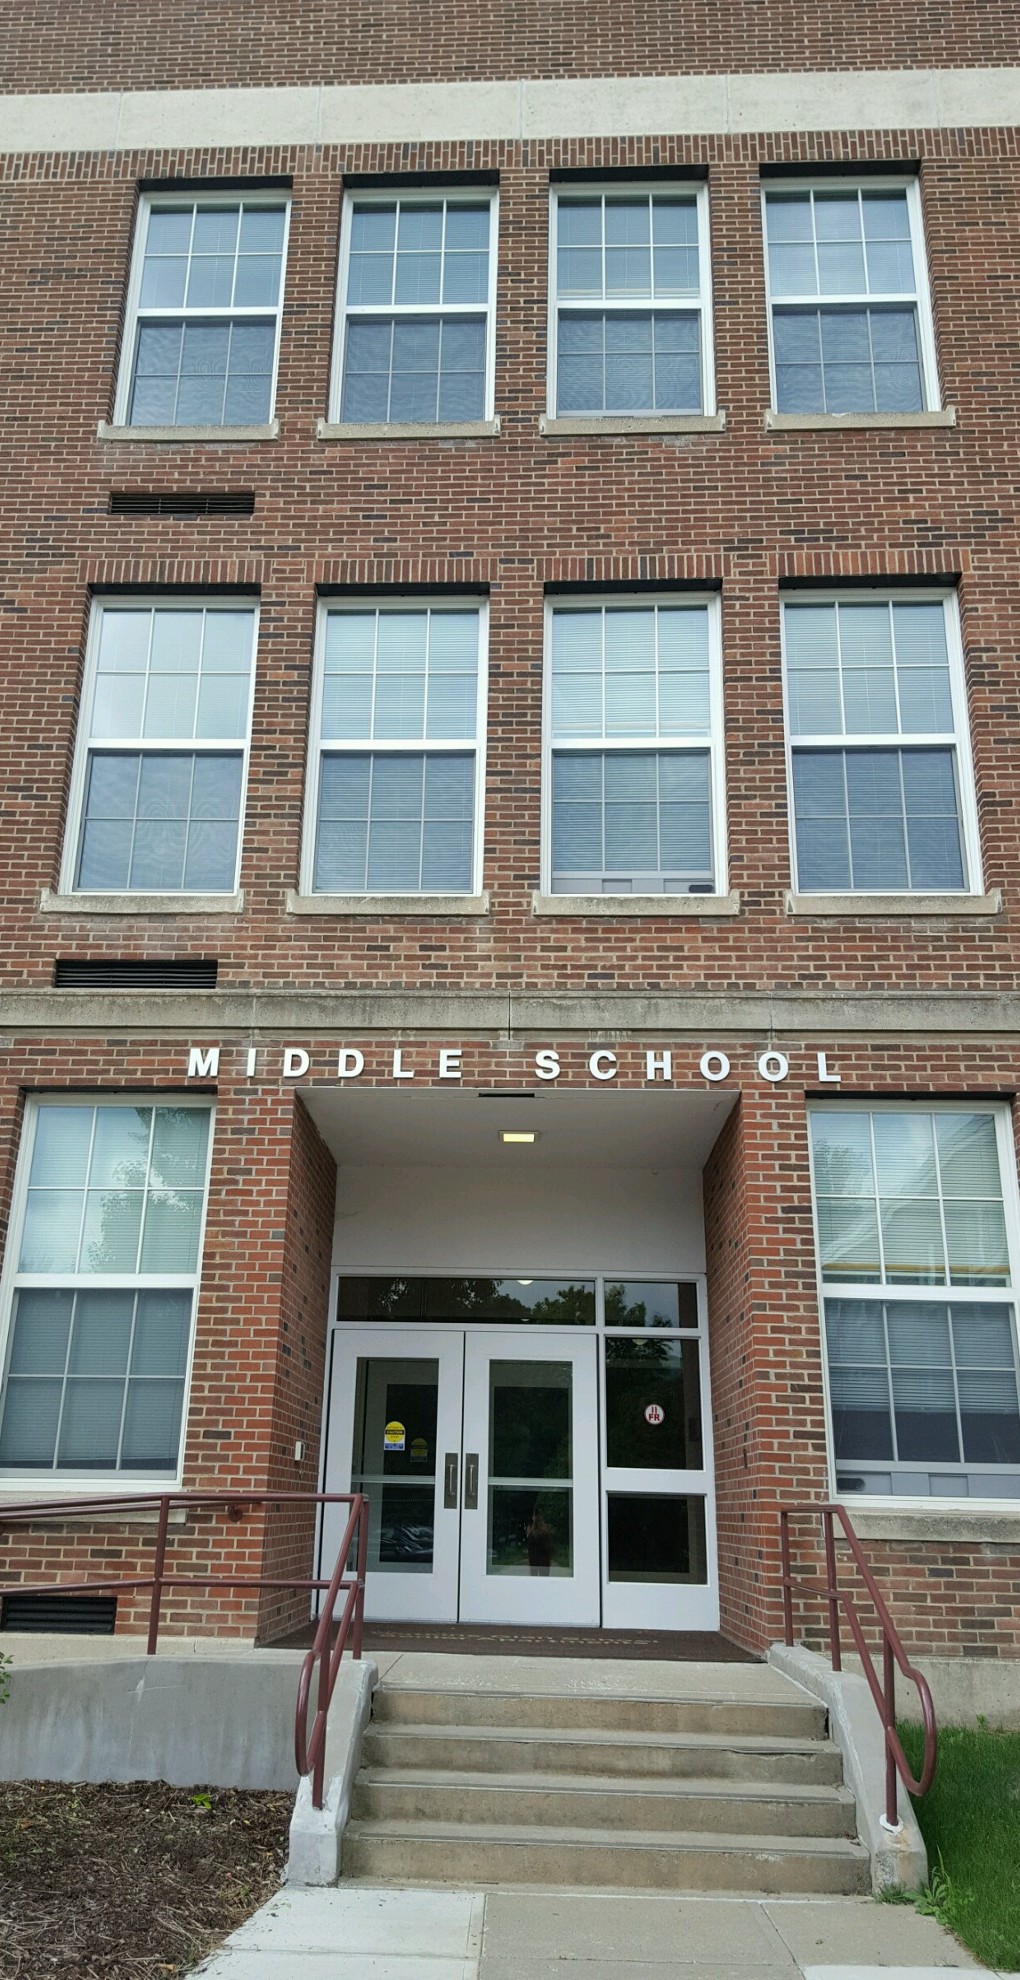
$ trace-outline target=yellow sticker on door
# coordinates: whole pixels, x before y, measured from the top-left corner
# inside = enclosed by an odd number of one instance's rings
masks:
[[[386,1424],[384,1431],[384,1451],[404,1452],[406,1444],[406,1433],[404,1424],[398,1421],[392,1421]]]

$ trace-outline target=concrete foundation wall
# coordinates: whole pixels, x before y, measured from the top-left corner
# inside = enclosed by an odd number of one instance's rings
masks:
[[[297,1655],[257,1653],[239,1657],[119,1658],[105,1662],[16,1663],[10,1679],[10,1699],[0,1713],[0,1778],[61,1781],[162,1780],[174,1785],[277,1789],[295,1789],[294,1719],[300,1661]]]

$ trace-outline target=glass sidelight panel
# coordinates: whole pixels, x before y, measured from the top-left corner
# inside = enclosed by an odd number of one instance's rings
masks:
[[[708,1581],[707,1564],[705,1501],[700,1497],[623,1495],[610,1492],[608,1496],[608,1582],[663,1583],[703,1585]]]
[[[605,1321],[607,1328],[678,1329],[698,1331],[697,1287],[693,1282],[625,1281],[605,1283]]]
[[[491,1361],[489,1372],[489,1475],[486,1573],[492,1575],[571,1577],[574,1571],[572,1410],[573,1406],[573,1370],[570,1362]],[[472,1425],[465,1423],[465,1443],[472,1442]]]
[[[437,1459],[437,1412],[439,1361],[360,1357],[357,1363],[351,1489],[369,1496],[368,1570],[374,1572],[431,1574],[434,1556]]]
[[[699,1346],[696,1340],[671,1340],[659,1336],[655,1338],[607,1338],[605,1343],[607,1462],[610,1467],[652,1470],[701,1470],[704,1464],[701,1416]]]

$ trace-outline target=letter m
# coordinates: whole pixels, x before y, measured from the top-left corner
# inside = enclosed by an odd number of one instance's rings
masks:
[[[192,1046],[189,1051],[187,1078],[212,1079],[218,1077],[220,1054],[220,1047],[204,1048]]]

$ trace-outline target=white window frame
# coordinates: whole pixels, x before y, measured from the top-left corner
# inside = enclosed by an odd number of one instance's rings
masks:
[[[382,755],[475,754],[474,808],[471,886],[457,897],[467,900],[481,892],[485,833],[484,807],[486,768],[488,661],[488,598],[468,594],[391,596],[379,599],[368,593],[337,598],[322,598],[318,608],[312,678],[312,704],[302,840],[301,893],[328,901],[332,890],[314,890],[315,862],[322,760],[325,754]],[[323,740],[322,729],[326,629],[329,616],[344,612],[426,612],[458,610],[478,615],[478,668],[475,739],[365,739]],[[368,890],[359,898],[405,898],[403,892],[390,894]],[[420,894],[423,903],[428,900],[431,889]]]
[[[481,418],[488,421],[494,417],[496,304],[498,269],[499,190],[490,184],[468,185],[404,186],[398,179],[384,187],[345,192],[342,207],[334,344],[329,397],[329,422],[342,423],[342,393],[349,317],[459,318],[485,316],[485,343],[484,400]],[[348,305],[347,298],[354,207],[433,205],[438,202],[476,206],[487,202],[489,209],[488,288],[486,303],[463,303]],[[401,428],[405,422],[378,422],[381,431],[391,425]],[[437,422],[457,428],[461,421]],[[420,422],[428,428],[434,422]]]
[[[788,306],[821,309],[844,306],[907,306],[912,300],[908,292],[861,294],[851,292],[790,297],[771,293],[766,205],[769,194],[794,193],[802,194],[906,192],[915,280],[912,302],[917,326],[923,408],[927,413],[941,410],[941,401],[920,187],[916,174],[863,176],[851,169],[828,177],[784,175],[764,180],[761,187],[761,213],[768,345],[770,373],[770,404],[778,412],[774,327],[774,308]],[[860,417],[894,420],[917,415],[873,412],[870,408],[860,408]],[[857,414],[811,414],[811,418],[853,419]]]
[[[93,750],[109,753],[164,755],[185,753],[241,755],[241,777],[235,865],[231,887],[223,889],[171,889],[174,899],[221,897],[227,901],[237,891],[242,860],[260,622],[260,600],[247,594],[194,596],[170,592],[158,595],[147,594],[94,598],[90,614],[74,758],[70,784],[59,887],[62,895],[100,894],[112,900],[127,900],[153,890],[78,888],[76,881],[89,762]],[[107,610],[251,611],[252,641],[247,715],[244,737],[203,739],[142,737],[95,738],[90,734],[97,678],[102,619]]]
[[[126,304],[121,359],[114,409],[114,424],[128,427],[140,318],[169,321],[190,320],[214,323],[275,318],[274,349],[268,420],[272,419],[275,408],[290,227],[291,197],[287,190],[255,189],[250,192],[231,186],[188,192],[153,192],[140,195],[136,216],[133,249]],[[283,209],[284,221],[279,293],[276,305],[209,306],[141,309],[141,288],[149,217],[154,210],[190,210],[196,206],[210,208],[229,206]],[[212,430],[229,433],[233,427],[225,425]],[[189,422],[180,429],[187,434]],[[148,429],[140,425],[137,430],[143,433]]]
[[[628,181],[625,175],[619,180],[557,184],[551,188],[549,238],[549,317],[547,379],[547,408],[549,417],[573,417],[597,420],[630,417],[641,420],[715,416],[716,408],[709,192],[707,181]],[[682,311],[700,315],[702,405],[699,411],[656,413],[651,407],[628,414],[601,410],[560,415],[557,410],[558,333],[560,313],[558,285],[558,219],[560,198],[623,196],[631,193],[656,197],[684,198],[694,205],[697,213],[699,298],[675,297],[653,301],[649,298],[577,299],[565,306],[569,314],[591,310],[609,313],[646,312],[651,314]]]
[[[728,892],[728,863],[721,625],[721,600],[718,593],[579,593],[546,595],[545,606],[542,722],[541,893],[552,895],[552,757],[559,751],[571,753],[705,753],[709,754],[712,845],[715,883],[712,892],[695,896],[604,892],[602,898],[664,902],[694,898],[709,900],[725,897]],[[707,609],[709,652],[709,730],[705,736],[686,738],[600,738],[596,736],[554,739],[552,709],[552,631],[554,614],[561,609],[595,609],[621,607],[629,610],[678,607]],[[556,896],[568,902],[570,894]]]
[[[893,584],[876,589],[781,590],[780,615],[787,790],[788,794],[790,871],[795,891],[804,892],[798,877],[793,762],[795,752],[809,749],[822,750],[834,754],[868,750],[903,750],[951,747],[947,733],[805,734],[792,735],[786,624],[786,605],[941,604],[943,608],[954,719],[954,748],[965,878],[964,887],[952,890],[954,899],[983,894],[982,863],[965,668],[957,595],[942,588],[902,589]],[[813,889],[805,898],[824,898],[833,891],[859,893],[864,897],[886,893],[898,897],[914,892],[920,899],[926,889],[870,888]]]
[[[17,1290],[53,1287],[104,1291],[191,1290],[193,1299],[190,1340],[182,1394],[181,1422],[177,1466],[172,1476],[167,1472],[148,1474],[137,1471],[3,1469],[0,1473],[0,1494],[7,1499],[75,1496],[87,1487],[89,1496],[113,1493],[120,1497],[178,1490],[182,1481],[187,1440],[206,1229],[208,1218],[216,1113],[215,1097],[174,1092],[99,1092],[59,1092],[29,1096],[26,1104],[12,1198],[8,1241],[0,1281],[0,1401],[6,1391],[7,1367],[13,1332],[14,1297]],[[44,1108],[77,1103],[94,1107],[200,1109],[209,1115],[202,1208],[194,1273],[186,1274],[91,1274],[71,1273],[37,1274],[19,1272],[17,1267],[38,1116]]]
[[[950,1509],[1005,1513],[1020,1499],[1020,1479],[1014,1496],[887,1494],[839,1491],[836,1476],[861,1464],[874,1470],[933,1471],[999,1475],[1006,1466],[915,1460],[836,1460],[825,1311],[825,1300],[849,1299],[882,1303],[997,1304],[1012,1308],[1011,1328],[1016,1366],[1020,1370],[1020,1196],[1013,1131],[1007,1102],[941,1099],[937,1093],[884,1101],[848,1093],[840,1100],[809,1100],[809,1114],[863,1112],[872,1115],[916,1109],[923,1114],[986,1114],[994,1118],[1010,1276],[1010,1285],[992,1288],[942,1285],[904,1281],[871,1282],[823,1280],[813,1142],[809,1122],[807,1134],[827,1455],[831,1499],[870,1511]]]

